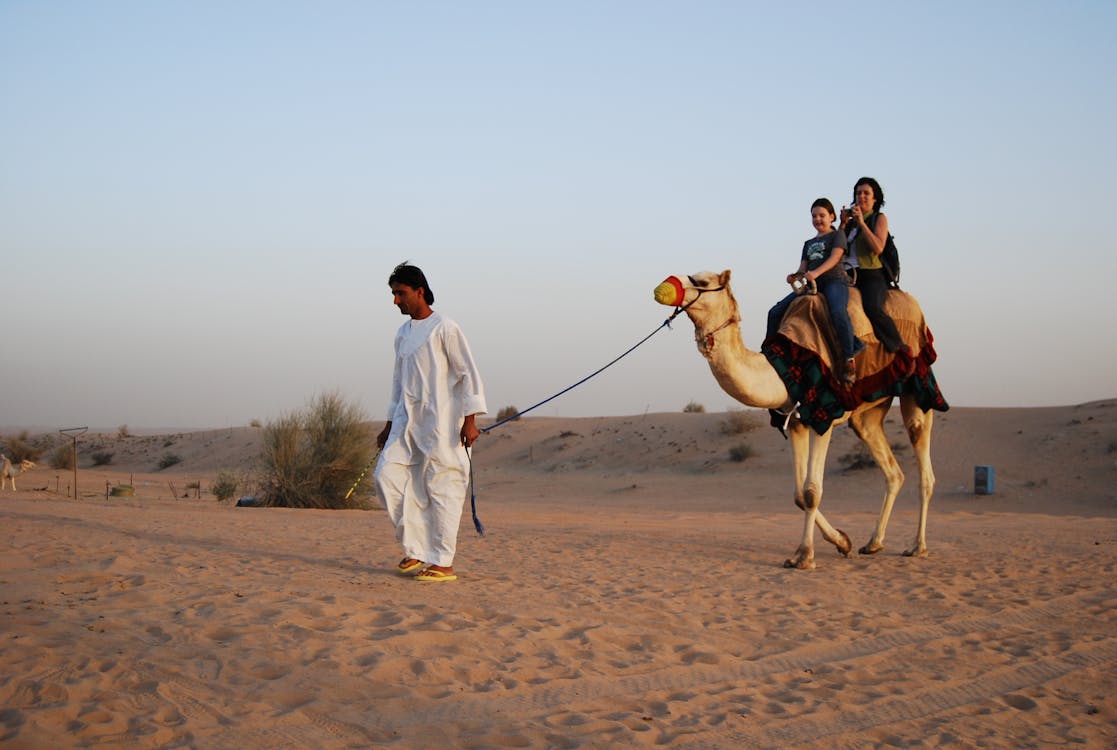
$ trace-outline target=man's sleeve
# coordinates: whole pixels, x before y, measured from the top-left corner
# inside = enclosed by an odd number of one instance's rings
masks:
[[[386,419],[392,421],[398,407],[402,391],[402,385],[400,381],[400,360],[399,355],[400,337],[398,333],[394,341],[394,358],[393,376],[391,392]]]
[[[464,415],[488,413],[482,381],[468,344],[463,332],[456,325],[449,328],[446,333],[446,348],[452,379],[458,386],[463,402]]]

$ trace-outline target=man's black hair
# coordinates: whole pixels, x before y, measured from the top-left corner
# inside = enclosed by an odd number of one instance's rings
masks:
[[[424,299],[428,305],[432,305],[434,301],[434,295],[422,270],[416,266],[404,261],[395,267],[388,281],[389,286],[396,282],[416,289],[422,288],[424,292]]]

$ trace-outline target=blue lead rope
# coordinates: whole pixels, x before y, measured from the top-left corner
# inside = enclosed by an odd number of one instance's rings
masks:
[[[479,431],[482,435],[515,419],[551,401],[581,385],[602,372],[632,352],[651,338],[663,328],[670,327],[671,321],[685,308],[680,308],[649,334],[623,353],[602,367],[561,391],[534,405],[505,418]],[[479,535],[484,536],[484,527],[476,514],[476,500],[473,467],[470,449],[466,448],[467,456],[469,460],[469,475],[471,508],[473,521],[476,530]]]
[[[602,372],[636,349],[665,327],[670,327],[670,323],[683,308],[680,308],[649,334],[623,353],[605,365],[570,386],[542,401],[515,414],[505,418],[479,431],[483,434],[486,433],[531,411],[551,401],[581,385]]]
[[[474,526],[479,536],[484,536],[484,527],[477,515],[476,508],[476,500],[474,484],[474,476],[471,452],[468,446],[465,450],[469,461],[469,473],[470,495],[472,518]]]

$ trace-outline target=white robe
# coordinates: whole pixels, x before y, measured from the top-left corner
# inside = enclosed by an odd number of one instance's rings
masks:
[[[452,565],[460,519],[467,492],[467,456],[459,435],[466,415],[487,413],[482,381],[463,332],[456,323],[434,312],[423,320],[410,319],[401,326],[395,338],[395,365],[388,417],[393,424],[374,473],[377,489],[407,557],[442,566]]]

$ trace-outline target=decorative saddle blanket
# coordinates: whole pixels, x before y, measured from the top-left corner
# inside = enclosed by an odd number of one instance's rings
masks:
[[[837,418],[864,402],[911,393],[922,410],[948,411],[949,407],[939,389],[931,368],[937,358],[931,333],[915,298],[900,290],[889,290],[884,309],[892,316],[906,347],[895,354],[888,353],[877,339],[863,310],[859,290],[850,288],[848,311],[854,333],[867,347],[856,356],[857,381],[848,387],[839,379],[836,364],[842,362],[825,297],[803,294],[791,304],[778,331],[763,343],[761,350],[780,375],[792,399],[799,403],[798,415],[801,422],[823,434]]]

